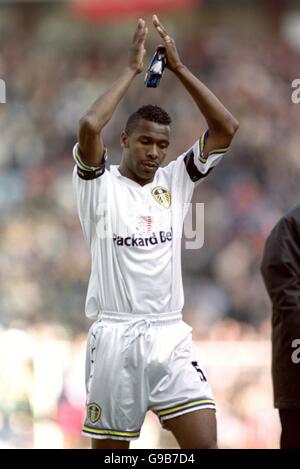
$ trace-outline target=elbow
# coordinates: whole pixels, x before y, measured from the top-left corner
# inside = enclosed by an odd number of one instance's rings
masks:
[[[226,135],[227,136],[233,138],[239,127],[239,122],[233,117],[232,117],[226,121],[224,128],[224,132]]]
[[[80,133],[84,132],[85,133],[91,134],[95,134],[99,132],[98,127],[92,115],[86,114],[88,115],[83,116],[79,121],[79,129]]]
[[[216,135],[217,135],[220,140],[225,141],[229,144],[233,138],[239,127],[239,122],[232,116],[225,118],[222,122],[215,123],[210,126],[209,127],[210,131]]]
[[[81,118],[79,122],[79,127],[81,131],[82,129],[85,133],[92,134],[99,134],[103,128],[107,123],[110,119],[110,114],[106,112],[99,114],[92,110],[90,110]]]
[[[232,126],[233,130],[233,135],[238,131],[239,127],[239,123],[237,119],[233,118]]]

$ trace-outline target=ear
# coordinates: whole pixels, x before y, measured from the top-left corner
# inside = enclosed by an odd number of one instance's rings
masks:
[[[124,148],[128,148],[129,146],[129,138],[128,134],[124,131],[122,131],[120,138],[121,147]]]

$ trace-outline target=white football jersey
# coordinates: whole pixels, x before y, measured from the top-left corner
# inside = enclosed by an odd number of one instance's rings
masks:
[[[97,168],[86,163],[77,143],[74,147],[73,154],[76,164],[73,174],[73,184],[77,201],[77,208],[85,239],[89,247],[91,255],[91,271],[86,300],[86,315],[92,319],[101,318],[101,313],[120,312],[145,315],[149,314],[181,312],[184,300],[181,273],[181,240],[183,223],[193,191],[196,182],[202,180],[221,159],[227,148],[211,151],[207,157],[202,156],[207,131],[191,148],[166,166],[158,169],[152,182],[143,186],[120,174],[117,166],[111,165],[109,171],[104,164]]]

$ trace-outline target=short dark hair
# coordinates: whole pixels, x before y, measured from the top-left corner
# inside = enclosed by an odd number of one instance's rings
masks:
[[[149,121],[164,125],[170,125],[172,121],[170,116],[165,110],[158,106],[154,105],[144,105],[132,114],[129,117],[126,123],[125,128],[125,132],[129,135],[133,131],[137,124],[139,120],[143,119]]]

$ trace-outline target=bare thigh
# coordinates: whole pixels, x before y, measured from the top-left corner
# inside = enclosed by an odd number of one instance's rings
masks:
[[[123,440],[103,439],[98,439],[92,438],[91,441],[92,449],[129,449],[130,442],[128,441]]]
[[[211,409],[202,409],[179,416],[165,421],[164,423],[164,427],[172,432],[178,443],[181,449],[217,449],[217,430],[215,410]]]

